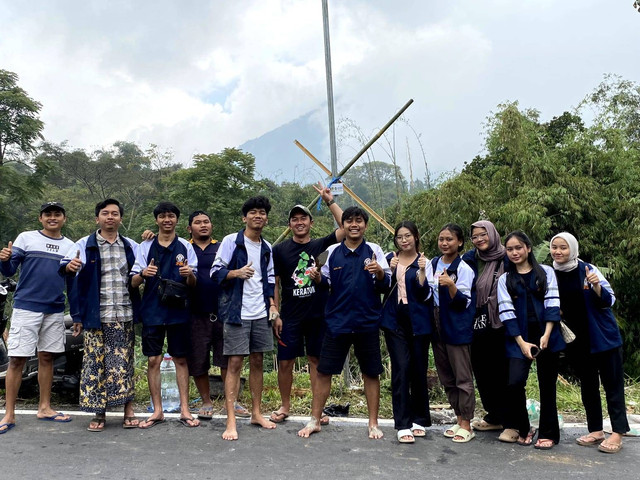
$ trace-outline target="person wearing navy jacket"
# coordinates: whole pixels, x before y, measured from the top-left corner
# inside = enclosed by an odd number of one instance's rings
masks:
[[[514,437],[519,445],[530,446],[537,431],[530,426],[526,405],[526,384],[532,361],[536,360],[540,397],[540,411],[539,436],[534,448],[547,450],[553,448],[559,441],[560,436],[556,402],[556,385],[558,374],[559,352],[566,347],[558,325],[560,318],[560,303],[554,270],[546,265],[539,265],[532,252],[532,242],[523,232],[515,231],[506,236],[505,245],[510,263],[506,273],[500,277],[498,284],[498,298],[500,319],[505,326],[507,337],[506,349],[509,360],[509,373],[507,389],[506,411],[504,417],[504,430],[499,438],[501,441],[512,442]]]
[[[475,414],[475,392],[471,362],[470,350],[473,334],[473,321],[475,306],[471,301],[471,292],[475,272],[459,257],[464,245],[464,235],[461,227],[455,224],[446,224],[438,234],[438,247],[443,255],[432,259],[434,310],[433,322],[435,327],[433,346],[435,363],[439,378],[457,418],[456,424],[444,432],[444,436],[451,439],[456,443],[465,443],[473,439],[475,435],[470,424]]]
[[[330,246],[327,261],[319,272],[315,268],[309,273],[310,277],[319,287],[331,289],[325,310],[326,331],[317,368],[317,377],[313,391],[311,418],[303,428],[298,431],[298,436],[305,438],[321,430],[320,418],[331,388],[331,376],[341,372],[345,360],[352,345],[362,373],[369,417],[368,432],[370,439],[382,439],[383,433],[378,426],[380,386],[379,376],[383,371],[380,348],[379,327],[382,308],[380,296],[389,290],[391,273],[383,252],[377,244],[366,242],[364,236],[369,218],[367,213],[359,207],[350,207],[343,211],[341,223],[346,235],[342,243]]]
[[[414,443],[414,436],[426,436],[425,427],[431,426],[427,381],[428,352],[431,330],[432,305],[427,301],[432,296],[428,277],[432,271],[426,269],[428,261],[424,254],[418,253],[420,236],[414,221],[403,221],[395,228],[394,241],[397,251],[386,255],[392,272],[390,293],[386,296],[383,308],[381,325],[385,338],[391,362],[392,403],[394,420],[398,441],[402,443]]]
[[[582,446],[598,445],[598,449],[605,453],[618,453],[622,447],[622,435],[629,430],[625,404],[622,353],[622,340],[617,322],[611,310],[615,300],[614,293],[609,283],[595,266],[582,261],[578,257],[579,251],[578,242],[574,236],[564,231],[554,236],[549,245],[558,281],[561,308],[563,319],[576,336],[575,341],[568,345],[566,352],[567,357],[576,370],[580,381],[581,395],[587,418],[588,433],[575,441]],[[605,391],[608,411],[611,419],[612,434],[607,440],[603,430],[602,407],[600,393],[600,379]]]
[[[144,355],[148,357],[148,366],[147,377],[154,410],[150,417],[140,423],[139,428],[147,429],[165,421],[162,407],[160,373],[165,337],[167,341],[167,351],[172,356],[176,369],[177,384],[180,397],[180,422],[187,427],[198,427],[200,422],[190,412],[188,398],[189,376],[186,358],[191,349],[190,332],[190,312],[184,296],[178,296],[179,301],[169,303],[161,297],[159,288],[171,281],[184,286],[184,290],[195,287],[198,261],[192,246],[189,242],[177,236],[176,228],[180,214],[178,207],[171,202],[159,202],[153,212],[159,231],[155,238],[143,242],[138,249],[135,263],[131,271],[131,286],[136,289],[144,282],[145,287],[141,305],[142,331],[142,350]]]
[[[107,406],[124,405],[123,428],[136,428],[139,422],[134,413],[134,321],[139,321],[140,295],[138,289],[129,288],[129,274],[135,263],[138,244],[131,239],[120,235],[118,231],[124,214],[124,207],[116,199],[106,199],[95,206],[95,215],[99,230],[79,240],[70,249],[60,263],[60,272],[74,277],[69,294],[70,312],[74,322],[74,337],[84,329],[84,352],[80,384],[80,408],[95,414],[88,427],[89,431],[98,432],[104,430]]]

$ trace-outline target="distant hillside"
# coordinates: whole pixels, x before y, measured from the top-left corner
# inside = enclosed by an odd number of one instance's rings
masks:
[[[277,182],[288,181],[304,183],[312,183],[324,178],[323,174],[305,154],[293,143],[296,139],[307,148],[310,152],[329,167],[328,136],[326,130],[313,119],[316,112],[310,112],[305,115],[279,127],[255,139],[250,140],[242,144],[239,148],[254,155],[256,159],[256,176],[269,178]]]

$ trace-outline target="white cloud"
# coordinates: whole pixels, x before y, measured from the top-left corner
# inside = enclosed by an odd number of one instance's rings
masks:
[[[91,148],[126,139],[174,148],[178,160],[185,162],[195,152],[206,153],[245,142],[324,104],[326,95],[321,10],[318,0],[190,1],[139,1],[83,2],[34,0],[30,2],[0,1],[3,30],[0,36],[0,67],[19,73],[22,87],[43,104],[42,117],[46,123],[45,136],[56,143],[67,139],[72,146]],[[335,0],[329,2],[336,111],[337,117],[351,117],[366,133],[376,131],[410,97],[416,101],[406,114],[415,130],[421,134],[432,169],[445,170],[472,158],[483,147],[480,135],[482,120],[497,103],[506,99],[521,99],[523,105],[541,108],[547,115],[560,114],[594,86],[606,71],[620,73],[632,79],[640,77],[637,62],[631,62],[638,19],[630,7],[604,6],[595,0],[547,0],[535,2],[489,1],[437,1]],[[326,116],[320,113],[314,117],[323,129]]]

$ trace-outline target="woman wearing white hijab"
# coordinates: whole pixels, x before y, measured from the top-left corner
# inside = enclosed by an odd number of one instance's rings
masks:
[[[603,453],[618,453],[622,447],[622,435],[629,431],[624,398],[624,378],[622,358],[622,341],[617,322],[611,310],[615,297],[610,284],[596,267],[583,261],[578,258],[579,251],[577,239],[569,233],[562,232],[552,238],[550,244],[551,254],[558,282],[562,315],[563,319],[576,335],[576,340],[567,346],[566,355],[576,369],[581,383],[581,394],[586,413],[589,433],[575,440],[580,446],[597,446]],[[607,440],[603,430],[602,409],[599,386],[601,380],[604,387],[609,415],[611,419],[613,433]]]

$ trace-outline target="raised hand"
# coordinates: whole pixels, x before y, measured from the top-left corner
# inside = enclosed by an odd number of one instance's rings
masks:
[[[373,254],[371,260],[364,268],[366,270],[373,275],[374,275],[380,279],[381,279],[381,275],[384,275],[384,271],[381,265],[377,262],[376,256],[377,255]]]
[[[389,265],[392,271],[396,271],[395,270],[397,267],[399,260],[397,256],[396,252],[393,252],[393,256],[390,260]]]
[[[155,237],[155,233],[148,229],[146,229],[142,234],[141,236],[142,240],[150,240],[154,238]]]
[[[328,187],[323,186],[321,182],[320,181],[318,182],[319,188],[314,185],[312,185],[313,187],[316,191],[321,197],[324,202],[327,203],[333,200],[333,194],[331,193],[331,189]]]
[[[428,260],[422,251],[418,259],[418,265],[420,270],[425,270],[428,262]]]
[[[600,282],[598,277],[596,273],[595,272],[591,272],[588,266],[585,266],[585,274],[587,282],[589,283],[594,287],[598,286]]]
[[[143,269],[142,274],[143,277],[152,277],[156,275],[158,271],[158,267],[156,266],[155,265],[155,260],[153,257],[145,269]]]
[[[448,275],[447,269],[443,269],[443,270],[438,279],[439,285],[444,286],[451,287],[449,286],[455,285],[455,283],[452,278]]]
[[[245,280],[248,279],[252,278],[255,273],[255,269],[252,266],[252,261],[249,261],[249,263],[236,271],[237,273],[237,278],[240,278]]]
[[[79,271],[82,267],[82,263],[80,259],[80,250],[77,250],[76,256],[67,264],[65,270],[69,273],[75,273]]]
[[[184,265],[179,268],[179,273],[182,277],[186,278],[192,275],[193,271],[191,267],[187,265]]]
[[[9,241],[7,247],[2,248],[2,250],[0,250],[0,261],[1,261],[5,262],[10,260],[12,252],[12,241]]]

